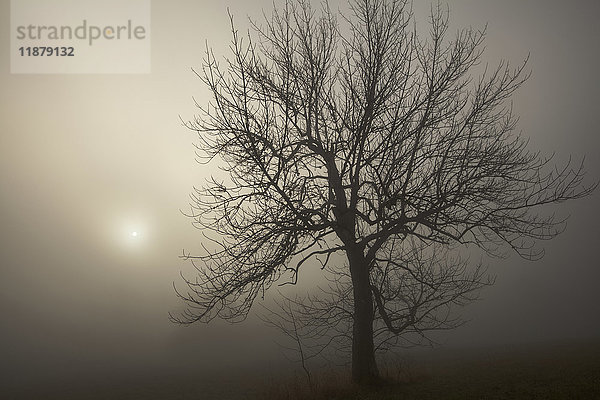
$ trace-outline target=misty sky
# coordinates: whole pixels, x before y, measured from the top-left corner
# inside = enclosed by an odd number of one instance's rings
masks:
[[[0,0],[0,302],[1,368],[14,371],[37,370],[64,365],[107,366],[196,360],[200,365],[219,353],[224,363],[249,360],[263,349],[277,350],[270,333],[253,320],[241,325],[216,324],[183,328],[169,323],[167,313],[181,308],[170,285],[187,266],[177,258],[183,249],[197,251],[202,236],[179,211],[186,208],[193,185],[200,185],[210,170],[194,162],[194,135],[181,126],[180,118],[191,119],[195,112],[192,96],[202,103],[207,93],[190,68],[200,67],[206,40],[218,54],[226,55],[229,38],[228,6],[243,27],[246,14],[259,18],[261,6],[270,9],[272,1],[152,1],[152,74],[131,75],[11,75],[9,57],[9,0]],[[600,178],[599,75],[600,2],[594,1],[452,0],[451,19],[454,27],[488,25],[485,60],[493,64],[503,57],[516,65],[529,55],[532,77],[514,98],[514,110],[521,117],[519,127],[534,147],[548,154],[555,152],[557,161],[585,158],[590,180]],[[560,215],[571,215],[566,232],[546,245],[546,258],[532,264],[513,256],[503,260],[486,260],[497,279],[497,284],[483,293],[482,300],[464,310],[471,321],[469,325],[440,337],[449,345],[514,343],[600,338],[598,246],[600,239],[600,214],[597,207],[600,194],[555,208]],[[415,0],[416,15],[425,16],[429,2]],[[419,26],[424,33],[428,27],[420,20]]]

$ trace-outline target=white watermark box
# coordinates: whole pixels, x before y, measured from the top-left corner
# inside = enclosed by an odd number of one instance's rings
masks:
[[[151,37],[150,33],[151,9],[150,0],[11,0],[11,73],[56,73],[60,74],[81,73],[151,73]]]

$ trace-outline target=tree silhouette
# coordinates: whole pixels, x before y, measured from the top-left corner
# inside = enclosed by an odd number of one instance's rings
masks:
[[[527,141],[515,131],[516,121],[509,99],[528,77],[525,62],[514,69],[506,61],[493,68],[480,66],[485,30],[464,29],[448,40],[448,11],[440,6],[432,7],[428,39],[418,37],[409,3],[405,0],[350,0],[346,32],[325,3],[316,11],[307,0],[288,0],[260,25],[253,23],[252,33],[242,39],[232,21],[232,56],[221,65],[209,48],[199,77],[213,96],[208,106],[198,105],[201,114],[185,125],[199,134],[198,153],[201,161],[218,165],[224,178],[213,177],[193,194],[191,217],[206,236],[203,255],[185,255],[198,269],[195,278],[184,278],[187,290],[177,292],[188,308],[172,320],[182,323],[207,322],[216,317],[234,321],[246,318],[256,298],[282,279],[296,284],[302,267],[314,259],[339,278],[329,288],[330,299],[307,303],[313,318],[320,310],[323,326],[351,322],[352,379],[360,384],[375,381],[379,375],[375,359],[375,348],[385,349],[405,333],[450,328],[459,323],[448,311],[450,306],[470,301],[482,286],[491,283],[481,268],[468,269],[466,261],[446,255],[469,243],[496,256],[508,248],[531,260],[544,255],[535,242],[555,237],[564,228],[564,220],[541,213],[540,206],[586,196],[596,187],[583,185],[583,165],[555,167],[551,159],[529,150]],[[480,77],[472,77],[479,67]]]

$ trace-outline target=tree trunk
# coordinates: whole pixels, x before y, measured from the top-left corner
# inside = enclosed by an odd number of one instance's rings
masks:
[[[353,334],[352,345],[352,382],[362,385],[376,384],[380,378],[375,359],[373,336],[373,317],[374,313],[372,297],[370,286],[369,270],[361,251],[353,249],[348,251],[348,256],[353,287],[354,309]]]

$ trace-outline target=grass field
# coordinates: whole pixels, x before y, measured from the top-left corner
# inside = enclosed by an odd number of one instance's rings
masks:
[[[275,400],[316,399],[381,400],[428,400],[439,399],[448,400],[553,399],[600,399],[600,343],[580,345],[556,345],[507,347],[490,349],[446,350],[433,351],[417,359],[415,354],[408,360],[403,360],[398,367],[392,362],[383,368],[391,379],[390,384],[377,389],[365,390],[346,385],[340,375],[332,373],[323,374],[313,390],[295,380],[263,396]]]
[[[101,399],[148,400],[160,399],[211,400],[252,400],[256,399],[273,400],[337,400],[432,400],[561,399],[600,399],[600,343],[545,345],[459,350],[436,349],[405,354],[394,360],[383,363],[381,368],[389,378],[388,384],[376,389],[360,389],[348,384],[347,375],[343,370],[331,369],[320,373],[313,371],[313,387],[308,386],[305,376],[298,373],[286,374],[282,368],[264,372],[231,369],[227,371],[158,371],[124,376],[97,376],[93,379],[76,381],[68,378],[58,381],[42,383],[31,381],[0,393],[1,399],[58,399],[97,400]]]

